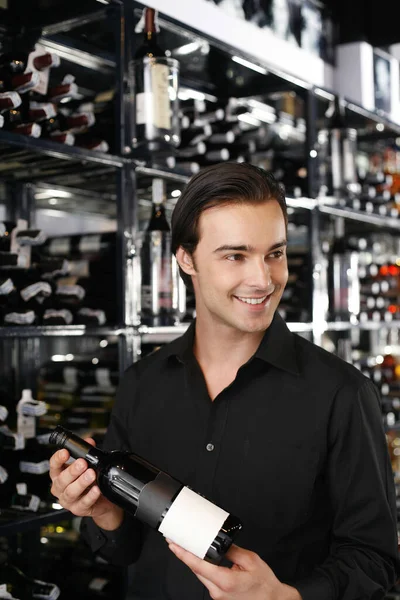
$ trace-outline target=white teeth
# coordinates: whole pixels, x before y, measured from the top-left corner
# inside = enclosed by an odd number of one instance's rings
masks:
[[[254,305],[263,303],[267,297],[267,296],[262,297],[264,298],[250,298],[236,297],[243,302],[250,304],[254,304]]]

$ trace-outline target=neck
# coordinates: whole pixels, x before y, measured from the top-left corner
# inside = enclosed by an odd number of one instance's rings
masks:
[[[231,369],[237,370],[251,358],[257,350],[265,332],[246,333],[234,329],[224,324],[217,325],[214,323],[209,323],[202,319],[198,314],[196,317],[196,327],[194,345],[194,353],[198,362],[202,367],[219,368],[226,370],[227,366]]]

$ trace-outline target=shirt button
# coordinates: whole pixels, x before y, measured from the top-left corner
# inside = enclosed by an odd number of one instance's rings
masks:
[[[206,447],[207,451],[211,452],[212,451],[214,450],[214,444],[210,443],[208,443]]]

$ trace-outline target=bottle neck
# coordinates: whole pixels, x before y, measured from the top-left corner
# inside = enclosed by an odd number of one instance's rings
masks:
[[[166,217],[164,204],[156,202],[158,203],[153,203],[152,212],[147,231],[171,231]]]
[[[92,466],[96,466],[104,455],[104,452],[98,448],[93,446],[78,436],[68,431],[62,431],[56,428],[55,433],[55,437],[49,441],[55,443],[59,446],[66,449],[74,459],[83,458]]]
[[[144,34],[146,40],[156,40],[157,35],[155,23],[155,10],[151,8],[145,8],[145,19]]]

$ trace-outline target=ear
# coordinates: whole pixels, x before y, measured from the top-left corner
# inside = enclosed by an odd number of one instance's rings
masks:
[[[195,275],[195,270],[192,258],[192,256],[180,245],[176,252],[176,259],[180,267],[186,274],[191,275]]]

